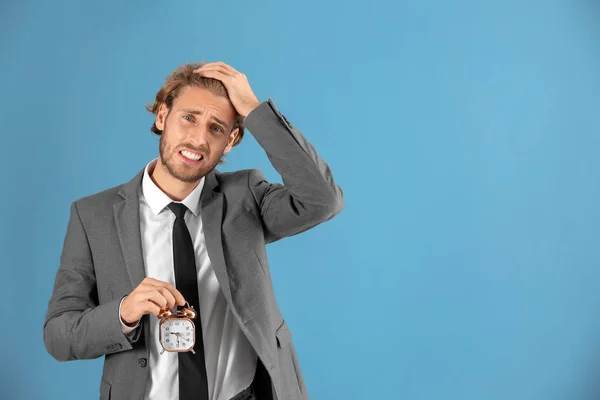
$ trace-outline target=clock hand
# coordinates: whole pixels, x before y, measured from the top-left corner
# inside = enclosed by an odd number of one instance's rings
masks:
[[[182,337],[182,333],[178,332],[174,333],[177,337],[187,341],[188,341],[189,343],[190,339],[186,338],[183,336]]]
[[[182,334],[178,332],[177,333],[173,333],[178,337],[178,342],[179,344],[179,339],[180,337],[185,340],[189,342],[192,340],[186,338],[180,335]],[[191,350],[192,354],[196,354],[194,350],[192,349],[194,348],[190,348],[190,352]]]
[[[182,339],[188,341],[189,343],[190,339],[186,338],[183,335],[182,337],[182,333],[178,332],[176,333],[175,334]]]

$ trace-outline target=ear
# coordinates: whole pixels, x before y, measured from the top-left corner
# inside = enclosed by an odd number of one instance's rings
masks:
[[[228,143],[226,147],[223,152],[224,154],[228,153],[231,149],[235,140],[237,137],[239,133],[239,128],[237,128],[230,133]]]
[[[167,115],[169,110],[165,103],[161,103],[161,104],[158,111],[155,122],[156,127],[160,130],[163,131],[164,129],[166,118]]]

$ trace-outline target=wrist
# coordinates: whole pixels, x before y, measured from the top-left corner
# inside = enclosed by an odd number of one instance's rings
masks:
[[[261,104],[257,99],[256,101],[252,103],[241,112],[240,114],[245,118],[256,108]]]
[[[121,302],[119,308],[119,317],[122,324],[128,327],[136,327],[139,323],[139,319],[135,321],[131,321],[131,318],[125,317],[123,314],[122,308],[124,301],[127,296],[124,296],[121,300]]]
[[[135,327],[139,324],[139,320],[132,322],[128,322],[122,318],[121,319],[123,324],[128,327]]]

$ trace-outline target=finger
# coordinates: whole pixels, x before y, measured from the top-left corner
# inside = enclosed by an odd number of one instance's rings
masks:
[[[210,66],[204,66],[198,69],[193,71],[198,73],[202,75],[202,74],[206,72],[211,71],[219,72],[227,76],[231,76],[232,77],[236,76],[237,72],[233,70],[229,70],[226,68],[222,66],[218,65],[214,65]]]
[[[160,287],[156,290],[159,290],[162,296],[166,299],[168,304],[168,308],[170,309],[174,307],[176,303],[176,300],[172,293],[166,288],[164,287]]]
[[[206,70],[208,71],[203,71],[197,72],[203,77],[211,78],[219,80],[223,83],[228,85],[233,77],[224,73],[220,71],[214,70]]]
[[[222,69],[218,68],[209,68],[205,69],[202,69],[195,72],[201,76],[208,77],[215,77],[210,74],[220,74],[224,76],[231,77],[233,77],[233,75]]]
[[[208,62],[195,69],[198,70],[203,68],[207,68],[213,67],[219,65],[219,62]]]
[[[158,305],[162,309],[168,308],[168,304],[167,299],[156,289],[145,291],[138,294],[138,301],[144,303],[150,300]]]
[[[182,294],[172,284],[152,278],[147,278],[147,284],[151,287],[147,289],[159,287],[166,288],[172,295],[175,299],[175,302],[179,305],[185,305],[185,300]]]
[[[221,61],[217,61],[219,62],[215,62],[215,64],[220,66],[224,68],[228,71],[235,74],[239,74],[241,73],[230,65]]]
[[[154,302],[151,299],[144,304],[144,313],[151,313],[157,316],[161,312],[162,308]]]
[[[222,66],[216,65],[218,66],[213,66],[205,69],[201,68],[193,71],[198,73],[202,76],[205,76],[217,79],[221,79],[214,76],[209,76],[205,73],[215,72],[216,73],[221,73],[226,76],[233,80],[238,81],[242,81],[247,82],[247,77],[242,73],[232,68],[227,68]]]
[[[145,282],[147,286],[146,286],[145,290],[149,290],[159,288],[166,287],[166,288],[170,287],[174,287],[168,282],[163,281],[153,278],[147,278],[143,281]]]
[[[185,305],[185,300],[183,296],[179,290],[177,288],[170,284],[166,282],[162,282],[162,283],[161,287],[169,292],[173,297],[173,304],[177,304],[182,306]]]
[[[200,67],[195,70],[198,70],[203,69],[208,68],[206,69],[216,68],[220,68],[226,70],[230,72],[237,72],[234,68],[227,64],[220,61],[219,62],[215,62],[207,63]]]
[[[144,285],[152,287],[153,286],[163,286],[166,282],[150,277],[146,277],[139,286]]]
[[[174,302],[181,306],[185,305],[186,301],[184,297],[181,293],[181,292],[171,285],[170,284],[167,288],[174,298]]]

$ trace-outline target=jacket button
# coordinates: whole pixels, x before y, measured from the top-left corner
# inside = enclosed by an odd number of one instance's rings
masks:
[[[147,359],[145,358],[141,358],[138,360],[139,366],[143,368],[147,366]]]

